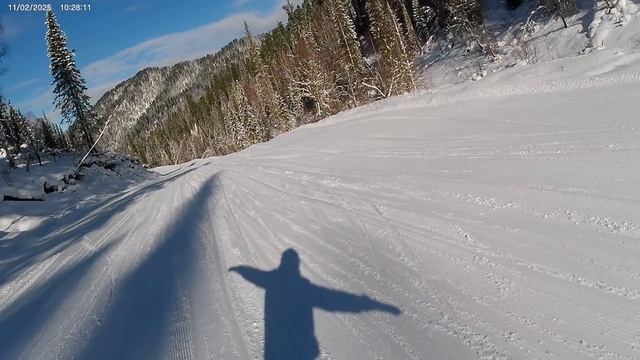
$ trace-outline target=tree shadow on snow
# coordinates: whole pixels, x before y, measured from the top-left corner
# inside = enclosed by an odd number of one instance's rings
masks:
[[[198,253],[197,244],[200,226],[203,221],[209,221],[207,203],[213,197],[215,182],[215,175],[205,181],[202,186],[183,207],[182,211],[168,228],[163,240],[141,262],[127,277],[119,281],[119,285],[114,289],[112,302],[103,318],[103,323],[92,335],[84,349],[79,352],[78,359],[158,359],[163,357],[167,329],[173,315],[180,313],[181,291],[188,286]]]
[[[229,271],[238,273],[246,280],[265,290],[265,305],[264,311],[265,333],[264,360],[285,359],[296,359],[300,360],[315,359],[319,354],[319,345],[314,330],[313,308],[317,308],[327,311],[357,313],[368,311],[382,311],[398,316],[401,312],[397,307],[374,300],[364,295],[356,295],[339,290],[326,288],[312,283],[300,274],[300,261],[298,253],[292,249],[288,249],[283,253],[279,267],[271,271],[267,271],[245,266],[231,267]]]
[[[91,269],[114,244],[114,241],[92,254],[73,264],[58,271],[46,281],[43,285],[32,288],[11,303],[8,308],[4,309],[0,315],[0,359],[19,359],[21,353],[42,327],[48,323],[54,314],[60,310],[68,296],[78,288],[84,275]]]
[[[77,242],[85,239],[85,235],[100,228],[114,216],[124,213],[141,198],[161,189],[171,182],[191,172],[194,168],[173,176],[167,177],[126,193],[114,196],[110,199],[72,212],[59,218],[53,217],[43,223],[36,228],[24,232],[12,239],[4,239],[0,236],[0,286],[8,282],[26,268],[41,262],[58,253]],[[62,228],[61,223],[67,226]]]

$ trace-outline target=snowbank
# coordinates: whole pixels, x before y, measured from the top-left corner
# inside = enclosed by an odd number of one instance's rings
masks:
[[[112,194],[121,192],[144,181],[156,178],[157,174],[148,170],[137,160],[128,156],[114,153],[108,153],[90,156],[79,170],[77,178],[70,176],[76,171],[81,155],[72,153],[44,155],[42,166],[32,164],[28,173],[25,166],[20,166],[14,170],[4,166],[0,180],[0,224],[7,223],[5,227],[0,226],[0,231],[11,232],[25,231],[40,223],[39,219],[54,213],[66,212],[69,207],[76,207],[90,199],[97,201]],[[22,202],[25,201],[45,201],[37,205]]]
[[[499,72],[512,67],[517,67],[529,64],[555,62],[575,57],[595,50],[606,49],[622,54],[633,53],[640,45],[637,34],[640,33],[640,17],[637,5],[630,1],[621,0],[608,2],[614,5],[610,10],[604,1],[588,1],[580,2],[580,11],[567,19],[568,27],[564,28],[561,19],[549,19],[545,16],[534,16],[530,18],[531,12],[535,10],[533,2],[524,4],[515,12],[506,11],[502,2],[496,1],[489,2],[490,8],[487,13],[489,19],[486,26],[491,29],[496,29],[495,34],[499,52],[497,59],[491,59],[467,48],[466,44],[458,44],[451,48],[441,48],[438,43],[433,43],[420,60],[423,81],[428,87],[440,89],[449,85],[481,80],[488,74]],[[505,22],[514,24],[505,27]]]

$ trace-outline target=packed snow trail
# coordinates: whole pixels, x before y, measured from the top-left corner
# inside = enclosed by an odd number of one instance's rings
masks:
[[[464,90],[458,98],[445,94],[408,95],[353,110],[232,155],[157,169],[163,175],[118,194],[51,218],[36,227],[0,240],[0,359],[76,358],[89,359],[256,359],[265,356],[265,320],[287,318],[284,304],[295,308],[306,301],[338,305],[314,307],[312,320],[297,318],[270,324],[270,358],[286,353],[282,335],[309,336],[318,344],[321,359],[640,359],[640,125],[637,119],[640,90],[637,73],[624,66],[625,73],[612,73],[612,81],[593,84],[583,78],[564,86],[512,95],[487,87],[484,92]],[[264,279],[244,275],[237,269],[285,270],[287,248],[299,254],[299,282],[331,290],[320,299],[281,279],[265,305]],[[317,351],[300,344],[300,359]],[[311,320],[311,334],[302,335]]]

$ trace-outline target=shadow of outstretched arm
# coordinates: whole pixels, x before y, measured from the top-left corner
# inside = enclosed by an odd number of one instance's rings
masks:
[[[272,272],[273,271],[266,271],[242,265],[243,266],[236,266],[229,268],[228,272],[235,272],[242,276],[246,280],[260,287],[265,288],[268,286]]]
[[[390,313],[396,316],[400,315],[401,311],[398,307],[375,300],[365,295],[357,295],[338,290],[323,287],[311,284],[312,299],[314,300],[314,306],[327,311],[344,312],[357,313],[367,311],[380,311]]]

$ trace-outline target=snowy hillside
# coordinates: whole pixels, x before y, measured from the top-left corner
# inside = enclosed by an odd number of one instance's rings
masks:
[[[210,85],[211,79],[225,64],[232,62],[238,62],[246,56],[246,44],[241,40],[235,40],[226,46],[214,55],[208,55],[198,59],[181,62],[171,66],[148,68],[141,71],[133,77],[119,84],[114,88],[106,93],[97,101],[95,110],[98,116],[105,121],[109,121],[110,125],[103,141],[103,148],[122,151],[126,150],[126,137],[133,130],[144,133],[152,128],[156,123],[164,121],[170,115],[183,109],[187,104],[187,99],[197,99],[203,95],[206,87]]]
[[[640,351],[640,127],[636,116],[640,91],[640,64],[638,52],[608,50],[542,64],[514,67],[476,82],[391,99],[347,112],[232,155],[156,169],[162,174],[117,194],[98,194],[70,209],[61,209],[26,227],[19,224],[44,214],[33,213],[1,231],[0,256],[0,359],[68,358],[95,359],[238,359],[283,358],[295,351],[297,358],[369,359],[639,359]],[[0,208],[1,218],[26,212],[26,205]]]
[[[109,154],[108,165],[85,168],[86,178],[64,192],[47,194],[43,202],[0,202],[0,359],[513,359],[640,359],[640,125],[637,114],[640,104],[640,20],[635,14],[616,19],[606,12],[583,12],[569,19],[569,29],[557,30],[558,21],[540,25],[531,36],[540,47],[538,61],[526,61],[507,51],[494,65],[453,63],[450,58],[432,59],[424,78],[433,88],[363,106],[300,128],[235,154],[153,169],[152,175],[138,165]],[[74,166],[72,157],[63,157],[27,172],[21,168],[3,177],[13,189],[42,188],[43,181],[55,180]],[[113,114],[137,108],[139,98],[123,99],[118,88],[112,92]],[[637,10],[629,1],[626,15]]]

